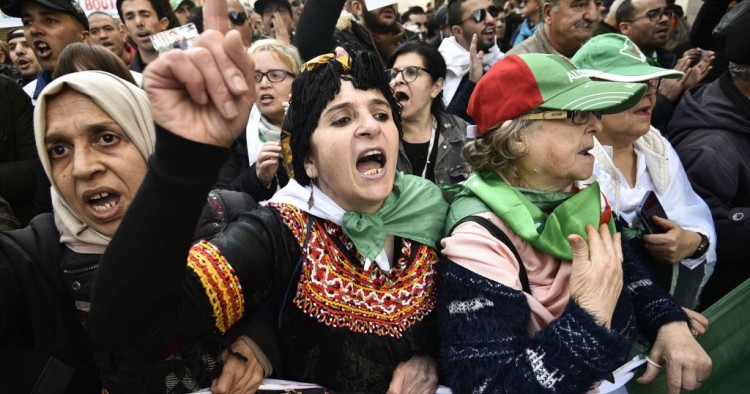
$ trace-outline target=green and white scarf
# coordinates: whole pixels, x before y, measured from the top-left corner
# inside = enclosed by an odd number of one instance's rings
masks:
[[[598,228],[601,223],[608,223],[611,234],[615,232],[614,222],[611,217],[609,206],[600,191],[598,183],[594,182],[581,190],[572,193],[560,192],[548,192],[512,187],[495,174],[486,172],[474,172],[465,183],[464,188],[456,197],[450,208],[445,230],[450,231],[455,224],[464,217],[481,212],[492,211],[517,235],[538,250],[563,260],[572,261],[572,253],[566,237],[571,234],[579,234],[589,241],[585,230],[586,223]]]

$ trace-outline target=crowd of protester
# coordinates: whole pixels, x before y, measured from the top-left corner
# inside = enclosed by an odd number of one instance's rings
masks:
[[[49,393],[188,393],[208,388],[214,393],[254,393],[266,377],[314,383],[337,392],[433,393],[442,384],[457,393],[582,393],[594,390],[628,359],[638,340],[649,343],[642,385],[666,373],[669,392],[698,389],[712,374],[712,359],[697,339],[710,328],[702,313],[750,277],[743,247],[750,242],[750,1],[706,0],[691,25],[681,7],[665,0],[450,0],[407,9],[355,0],[116,0],[116,12],[84,12],[77,0],[0,0],[2,12],[23,21],[0,41],[0,392]],[[155,38],[193,27],[198,35],[165,49]]]

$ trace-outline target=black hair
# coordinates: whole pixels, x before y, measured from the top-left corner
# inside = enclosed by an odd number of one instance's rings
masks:
[[[356,89],[365,90],[375,89],[381,92],[391,108],[393,120],[398,130],[399,138],[403,135],[401,123],[400,105],[395,99],[386,76],[381,67],[380,60],[374,52],[368,51],[354,51],[349,45],[343,44],[349,54],[351,70],[346,72],[341,63],[331,58],[327,63],[319,65],[313,70],[300,72],[296,77],[292,85],[292,95],[283,128],[291,133],[290,144],[292,155],[292,166],[294,173],[294,179],[301,185],[305,186],[310,184],[311,180],[305,171],[304,164],[311,151],[311,143],[312,135],[318,126],[319,119],[325,108],[341,90],[341,80],[345,79],[351,82]]]
[[[450,26],[459,25],[462,23],[462,19],[463,13],[461,8],[461,4],[464,0],[450,0],[447,6],[447,25]]]
[[[622,22],[626,22],[632,20],[635,14],[635,8],[632,3],[632,0],[624,0],[617,9],[615,15],[618,32],[619,32],[619,24]]]
[[[403,44],[396,49],[389,59],[387,67],[392,68],[396,60],[401,55],[411,53],[415,53],[421,57],[424,63],[424,67],[430,75],[433,81],[437,81],[440,78],[446,79],[447,67],[444,59],[440,53],[433,47],[424,43],[416,41],[410,41]],[[445,107],[443,103],[443,92],[441,91],[432,101],[430,110],[433,116],[445,111]]]
[[[401,15],[401,23],[404,24],[404,23],[409,21],[410,14],[411,15],[422,15],[426,14],[425,10],[422,7],[418,6],[412,6],[406,11]]]
[[[148,0],[156,13],[159,20],[163,18],[167,18],[169,22],[167,29],[170,29],[181,26],[180,25],[168,0]],[[117,0],[116,5],[119,17],[122,22],[125,23],[125,19],[122,10],[122,6],[123,2],[128,0]]]

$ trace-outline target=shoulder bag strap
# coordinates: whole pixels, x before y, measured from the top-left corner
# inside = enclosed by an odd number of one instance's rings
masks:
[[[519,278],[521,282],[523,291],[528,294],[531,294],[531,291],[529,282],[525,267],[521,258],[518,252],[506,233],[499,228],[489,220],[480,216],[470,215],[458,221],[451,230],[451,232],[460,224],[466,222],[474,222],[480,225],[490,232],[491,234],[507,247],[511,250],[518,263],[519,269]]]

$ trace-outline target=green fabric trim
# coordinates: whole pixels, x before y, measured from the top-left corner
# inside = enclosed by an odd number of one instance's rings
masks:
[[[748,279],[704,311],[704,316],[710,321],[710,329],[704,334],[696,339],[711,358],[713,365],[712,373],[708,379],[703,382],[700,388],[691,393],[738,393],[745,392],[750,384],[750,376],[747,372],[750,364],[750,308],[750,279]],[[628,393],[639,394],[662,394],[667,392],[666,374],[662,372],[659,377],[648,385],[639,384],[634,380],[628,383],[627,387]]]
[[[439,188],[433,183],[420,177],[408,175],[398,172],[395,179],[393,191],[385,200],[382,207],[374,214],[369,214],[351,211],[344,214],[342,220],[344,232],[350,237],[359,253],[364,257],[370,260],[374,260],[384,248],[386,236],[391,235],[413,240],[431,247],[436,247],[442,235],[442,231],[448,207]]]
[[[597,229],[601,219],[601,196],[599,186],[596,182],[564,199],[565,193],[534,192],[527,189],[521,190],[508,185],[495,174],[473,172],[465,184],[465,189],[457,195],[451,207],[446,224],[446,230],[450,231],[455,223],[463,217],[481,212],[492,211],[518,236],[531,244],[538,250],[563,260],[572,261],[572,253],[566,237],[571,234],[581,235],[588,242],[584,226],[589,223]],[[540,206],[549,207],[556,206],[548,215],[530,200],[528,196],[535,200]],[[611,217],[608,224],[611,233],[615,232],[614,222]]]

